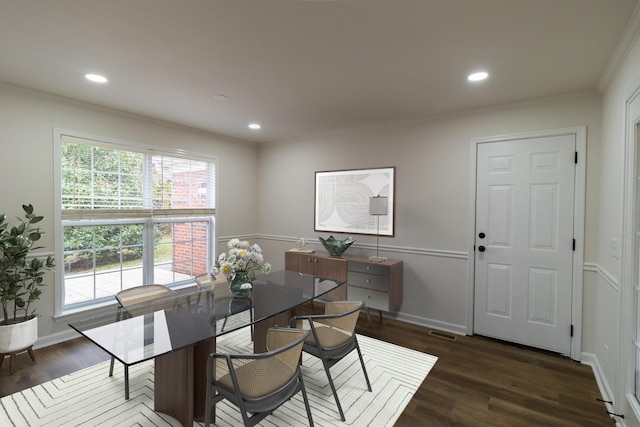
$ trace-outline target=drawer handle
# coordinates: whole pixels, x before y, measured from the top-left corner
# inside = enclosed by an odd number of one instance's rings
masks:
[[[366,269],[369,270],[372,268],[370,266],[366,266]]]
[[[367,283],[371,283],[371,280],[369,279],[366,280]]]

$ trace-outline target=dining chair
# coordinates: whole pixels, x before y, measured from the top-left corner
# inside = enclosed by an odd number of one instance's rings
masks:
[[[304,341],[309,336],[309,331],[287,328],[272,327],[268,330],[266,340],[267,352],[254,354],[236,354],[212,353],[208,356],[205,419],[205,427],[209,427],[211,422],[211,413],[214,405],[225,398],[239,409],[245,426],[254,426],[299,392],[301,391],[310,427],[314,425],[299,362]]]
[[[117,321],[124,319],[133,317],[166,308],[173,308],[177,303],[176,292],[162,285],[155,284],[138,286],[123,290],[117,293],[115,297],[119,304],[116,316]],[[129,400],[129,366],[124,363],[125,395],[125,399]],[[110,365],[109,376],[113,376],[115,357],[112,356]]]
[[[371,386],[355,331],[355,327],[361,310],[365,306],[364,302],[356,301],[334,301],[325,303],[325,313],[321,315],[302,315],[292,317],[290,325],[295,328],[308,329],[310,333],[303,346],[303,352],[321,359],[342,420],[346,421],[344,413],[338,397],[334,383],[329,369],[355,349],[358,354],[369,392],[373,390]]]
[[[223,322],[220,331],[223,332],[226,326],[230,315],[248,311],[251,325],[250,331],[252,342],[254,338],[253,319],[253,302],[251,298],[234,298],[230,292],[228,282],[224,279],[212,279],[209,273],[197,275],[194,279],[200,291],[197,298],[197,305],[199,305],[202,293],[204,293],[206,298],[206,306],[207,314],[215,316],[217,321],[217,313],[225,313]]]

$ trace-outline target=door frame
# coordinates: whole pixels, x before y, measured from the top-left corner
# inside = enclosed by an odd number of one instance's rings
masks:
[[[574,220],[573,233],[576,244],[573,260],[572,272],[571,323],[573,327],[573,335],[571,339],[571,347],[570,357],[575,360],[581,360],[582,311],[584,255],[584,237],[586,182],[586,126],[570,127],[474,138],[470,142],[469,168],[470,172],[469,192],[468,243],[467,272],[467,334],[473,335],[475,276],[475,243],[477,164],[477,150],[478,144],[567,135],[575,135],[578,160],[575,171],[574,198]]]

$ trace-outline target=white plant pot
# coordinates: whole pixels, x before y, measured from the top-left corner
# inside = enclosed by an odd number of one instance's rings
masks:
[[[27,321],[9,325],[0,325],[0,353],[12,353],[17,351],[26,349],[31,346],[36,342],[38,334],[38,319],[35,315],[33,318]]]

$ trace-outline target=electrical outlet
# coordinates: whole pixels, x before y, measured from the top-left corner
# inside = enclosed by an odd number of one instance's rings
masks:
[[[615,238],[611,238],[610,243],[610,254],[613,258],[618,259],[619,259],[619,248],[620,244],[619,243],[619,239]]]

